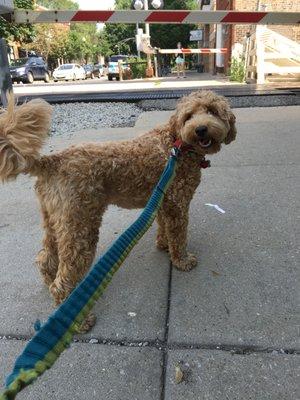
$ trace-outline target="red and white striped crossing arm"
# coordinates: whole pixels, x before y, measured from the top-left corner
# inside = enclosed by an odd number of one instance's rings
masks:
[[[43,11],[21,10],[16,10],[10,14],[11,20],[17,23],[52,23],[57,22],[61,23],[76,22],[90,22],[113,23],[139,23],[162,24],[222,24],[261,24],[265,25],[272,24],[287,24],[291,25],[300,23],[300,12],[271,12],[221,11],[178,10],[144,10],[140,11],[132,10],[116,11],[112,10],[88,11]]]
[[[224,54],[227,52],[227,48],[222,48],[216,49],[210,48],[192,49],[186,48],[183,48],[179,49],[158,49],[158,52],[162,54]]]

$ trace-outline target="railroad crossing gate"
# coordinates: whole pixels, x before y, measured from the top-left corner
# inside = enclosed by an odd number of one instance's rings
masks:
[[[16,23],[48,23],[89,22],[112,23],[126,23],[173,24],[260,24],[264,25],[275,24],[300,24],[300,12],[270,12],[260,11],[256,12],[236,11],[212,11],[190,10],[144,10],[140,11],[132,10],[104,10],[86,11],[82,10],[76,11],[42,11],[26,10],[16,9],[6,18]],[[12,10],[11,5],[13,0],[0,0],[0,5],[3,4],[3,10]]]

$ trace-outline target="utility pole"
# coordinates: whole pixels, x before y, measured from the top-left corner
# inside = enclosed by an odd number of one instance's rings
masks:
[[[139,23],[136,23],[136,34],[138,37],[139,33]],[[138,54],[138,57],[140,60],[141,54],[140,50],[137,50]],[[136,40],[138,40],[137,38]],[[136,43],[138,43],[137,41]]]
[[[0,39],[0,83],[1,101],[3,106],[6,107],[7,105],[7,94],[8,92],[12,91],[12,82],[9,68],[8,55],[8,48],[5,40],[1,38]]]
[[[150,27],[149,23],[145,23],[145,33],[149,38],[149,42],[150,40]],[[150,69],[151,69],[151,55],[149,54],[147,54],[147,68]],[[149,8],[148,0],[144,0],[144,9],[146,12]]]

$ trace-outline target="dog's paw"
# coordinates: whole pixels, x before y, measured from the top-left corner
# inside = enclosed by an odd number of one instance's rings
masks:
[[[93,313],[89,313],[85,320],[82,323],[82,324],[77,327],[76,331],[80,334],[86,333],[91,330],[94,325],[95,325],[96,321],[96,317]]]
[[[172,265],[177,269],[181,271],[189,271],[196,267],[197,263],[197,258],[194,254],[188,253],[187,254],[184,258],[183,258],[179,260],[172,260]]]
[[[167,239],[161,236],[157,236],[156,242],[156,246],[159,250],[168,252],[169,251],[169,247],[168,244]]]
[[[60,304],[64,301],[68,294],[65,289],[57,279],[55,279],[51,284],[49,287],[49,290],[51,294],[54,299],[55,303],[55,305],[59,305]]]

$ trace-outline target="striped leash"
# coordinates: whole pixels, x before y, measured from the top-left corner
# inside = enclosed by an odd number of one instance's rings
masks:
[[[0,396],[0,400],[13,400],[21,390],[32,383],[47,370],[51,368],[62,352],[69,347],[78,326],[82,323],[110,282],[114,274],[119,268],[132,249],[152,224],[163,200],[165,193],[175,177],[177,160],[180,153],[180,147],[175,144],[172,150],[167,164],[145,208],[135,222],[121,234],[107,251],[98,260],[87,275],[73,291],[67,299],[53,312],[45,323],[28,343],[16,361],[12,372],[6,380],[6,388]]]

